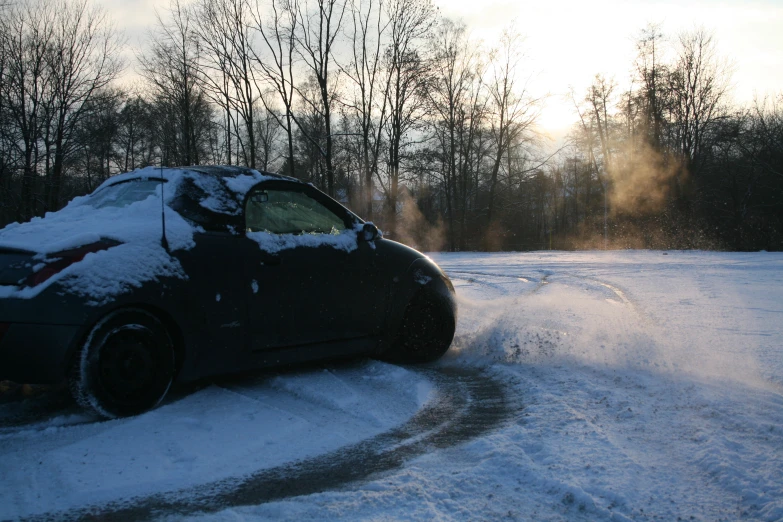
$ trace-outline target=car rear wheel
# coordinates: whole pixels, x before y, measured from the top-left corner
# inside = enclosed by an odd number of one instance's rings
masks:
[[[104,417],[113,418],[139,414],[155,407],[167,393],[173,380],[175,367],[173,342],[165,326],[153,314],[141,309],[126,309],[112,312],[93,327],[72,366],[69,378],[69,386],[73,396],[81,406]]]
[[[402,325],[395,343],[385,355],[385,359],[393,362],[408,363],[422,363],[434,361],[443,356],[452,342],[455,330],[455,317],[452,307],[446,298],[434,292],[422,289],[413,298],[407,306],[403,319]]]

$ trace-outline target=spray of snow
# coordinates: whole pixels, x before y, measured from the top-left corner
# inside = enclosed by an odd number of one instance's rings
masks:
[[[726,293],[726,286],[720,284],[722,275],[716,273],[706,289],[704,284],[679,277],[670,281],[656,273],[645,275],[632,269],[609,274],[595,269],[596,261],[590,253],[572,254],[584,261],[564,272],[547,262],[547,255],[528,255],[524,263],[494,264],[486,267],[470,265],[470,270],[482,272],[481,277],[460,272],[462,255],[435,255],[436,259],[448,268],[458,288],[461,320],[465,321],[455,340],[454,356],[526,364],[584,364],[725,379],[760,384],[768,381],[760,378],[761,369],[757,358],[733,346],[744,333],[736,330],[738,336],[726,334],[738,329],[721,323],[726,317],[727,310],[708,310],[694,306],[694,295]],[[713,326],[696,336],[686,320],[697,314],[700,322]],[[739,305],[754,298],[750,292],[744,295],[725,296]],[[662,313],[659,306],[651,313],[642,303],[652,299],[670,313]],[[657,265],[659,254],[639,254],[638,262],[654,260]],[[742,307],[729,305],[738,315]],[[700,277],[706,281],[710,277],[703,273]]]

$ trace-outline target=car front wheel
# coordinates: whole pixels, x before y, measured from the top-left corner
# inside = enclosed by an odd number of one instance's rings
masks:
[[[392,362],[409,363],[422,363],[434,361],[443,356],[450,346],[455,332],[455,317],[452,307],[446,298],[434,292],[422,289],[412,298],[405,311],[402,324],[396,340],[384,358]]]
[[[73,396],[81,406],[104,417],[111,418],[135,415],[153,408],[161,401],[170,388],[175,373],[174,348],[171,338],[165,326],[153,314],[141,309],[126,309],[112,312],[94,326],[73,363],[69,377],[69,386]]]

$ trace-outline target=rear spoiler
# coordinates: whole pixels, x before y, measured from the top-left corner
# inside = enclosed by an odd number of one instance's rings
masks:
[[[37,252],[27,249],[9,246],[5,246],[0,243],[0,254],[18,254],[35,255]]]

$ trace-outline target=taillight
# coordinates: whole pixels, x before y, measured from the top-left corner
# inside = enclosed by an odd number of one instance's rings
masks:
[[[29,276],[25,281],[25,285],[29,287],[33,287],[41,284],[70,266],[84,259],[87,254],[105,250],[120,243],[113,241],[109,242],[105,241],[102,241],[72,249],[60,252],[51,256],[51,260],[46,263],[45,266]]]
[[[56,260],[51,262],[39,270],[28,277],[25,282],[26,286],[31,287],[39,285],[63,270],[72,264],[83,259],[84,255],[80,258],[65,258]]]

